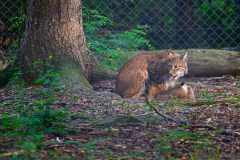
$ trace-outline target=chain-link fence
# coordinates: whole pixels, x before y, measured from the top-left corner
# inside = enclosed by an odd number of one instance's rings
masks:
[[[233,50],[239,50],[240,40],[240,0],[172,0],[104,0],[94,0],[90,1],[84,0],[84,5],[91,9],[97,9],[101,15],[105,15],[117,24],[114,28],[108,28],[112,30],[122,31],[136,27],[138,25],[149,25],[151,29],[149,31],[146,37],[156,49],[161,49],[170,48],[174,49],[193,48],[211,48]]]
[[[20,13],[22,6],[21,0],[0,0],[0,57],[1,59],[5,59],[8,54],[5,52],[12,52],[15,50],[13,46],[15,45],[19,38],[19,26],[17,26],[16,22],[20,21],[19,20],[17,17],[21,18],[21,13]]]
[[[232,50],[240,50],[240,0],[160,0],[82,0],[84,6],[90,9],[98,10],[100,14],[105,16],[112,20],[116,24],[114,27],[110,26],[106,26],[105,30],[120,32],[135,28],[139,25],[148,25],[150,28],[145,38],[150,40],[151,44],[157,49],[161,49],[170,48],[174,49],[197,48],[210,48]],[[13,45],[19,39],[19,26],[15,24],[21,20],[13,17],[21,17],[21,0],[0,0],[0,56],[3,56],[3,52],[11,50]]]

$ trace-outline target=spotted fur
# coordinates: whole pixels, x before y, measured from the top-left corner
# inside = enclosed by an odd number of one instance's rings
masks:
[[[174,81],[184,75],[187,71],[187,52],[182,56],[171,50],[165,50],[158,53],[145,53],[139,54],[135,56],[126,63],[121,69],[117,76],[115,89],[115,93],[119,95],[124,98],[137,98],[142,96],[144,92],[148,92],[148,95],[150,99],[161,93],[163,91],[173,87],[174,85]],[[146,86],[146,82],[150,82],[148,86]]]

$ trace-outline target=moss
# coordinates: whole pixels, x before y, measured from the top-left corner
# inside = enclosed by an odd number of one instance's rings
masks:
[[[92,62],[94,62],[96,69],[96,71],[94,79],[93,78],[92,82],[95,82],[103,80],[115,79],[117,75],[117,72],[110,69],[106,67],[105,67],[99,62],[95,59],[93,57]]]
[[[78,65],[72,62],[68,61],[67,62],[61,63],[60,64],[62,65],[54,65],[56,66],[60,66],[56,68],[56,71],[64,71],[63,75],[62,76],[61,81],[62,85],[66,86],[70,86],[76,90],[79,91],[87,90],[91,90],[92,88],[92,86],[90,84],[82,74],[81,69]]]
[[[54,66],[57,66],[54,68],[54,72],[63,71],[63,74],[60,81],[63,87],[66,86],[70,86],[76,90],[79,91],[88,90],[92,90],[92,87],[86,79],[82,74],[81,69],[77,64],[68,61],[66,62],[54,62]],[[15,73],[20,70],[19,69],[9,66],[8,67],[1,71],[0,74],[0,87],[5,87],[10,88],[17,83],[21,82],[21,81],[20,77],[16,82],[16,80],[10,81],[11,77],[13,77],[14,73]]]

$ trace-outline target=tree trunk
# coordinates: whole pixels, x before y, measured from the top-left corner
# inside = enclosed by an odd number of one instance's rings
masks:
[[[72,1],[64,0],[27,0],[26,3],[27,13],[25,34],[21,46],[21,50],[17,57],[17,64],[22,70],[23,74],[23,78],[26,82],[31,84],[36,79],[36,75],[41,72],[34,67],[33,63],[37,61],[41,61],[44,65],[46,63],[46,59],[50,58],[53,65],[59,69],[64,67],[69,64],[74,64],[75,69],[80,69],[79,72],[90,82],[94,82],[94,75],[96,72],[96,68],[94,60],[91,55],[84,35],[81,4],[81,0],[70,0]],[[35,75],[27,71],[36,71]]]

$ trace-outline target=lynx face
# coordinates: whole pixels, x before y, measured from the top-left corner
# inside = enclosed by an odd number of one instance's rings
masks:
[[[169,79],[167,80],[172,81],[174,81],[181,77],[182,75],[183,77],[185,73],[186,75],[188,70],[187,65],[187,52],[181,57],[175,57],[170,61],[168,65],[169,73]]]

